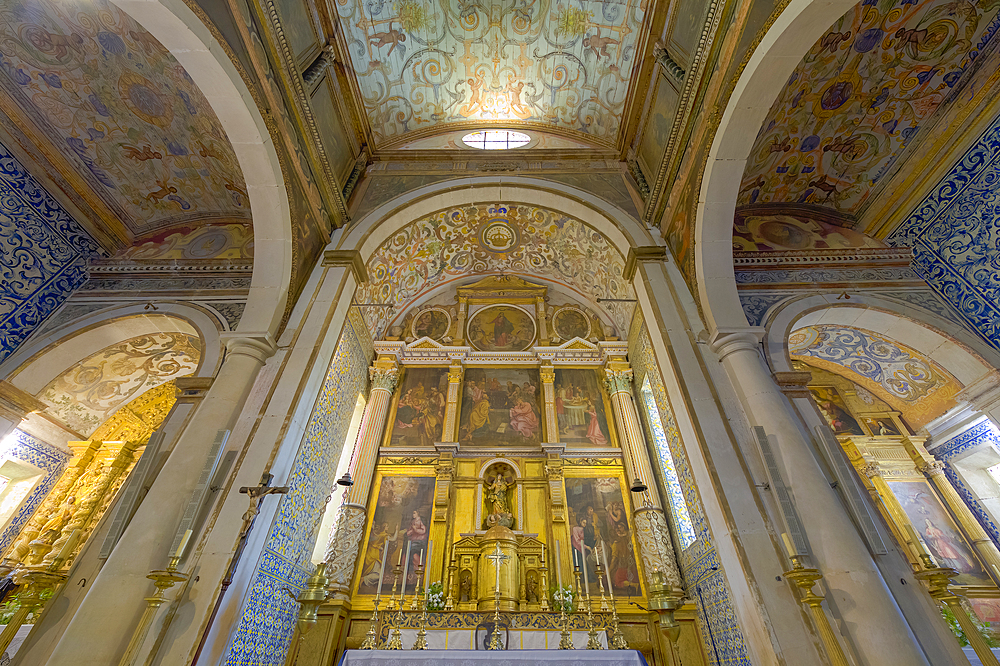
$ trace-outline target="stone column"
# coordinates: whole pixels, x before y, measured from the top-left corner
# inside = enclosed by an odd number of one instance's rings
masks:
[[[354,483],[349,490],[325,557],[330,589],[341,595],[349,594],[364,531],[367,504],[390,403],[399,375],[399,369],[396,359],[391,356],[380,356],[370,368],[371,388],[368,402],[359,428],[358,437],[354,448],[351,475]]]
[[[926,659],[854,526],[823,472],[800,421],[760,357],[757,332],[747,330],[715,334],[711,347],[717,354],[751,424],[763,427],[783,469],[782,474],[810,544],[812,560],[825,577],[830,593],[827,598],[850,632],[856,646],[869,662],[884,664],[927,664]]]
[[[555,404],[555,393],[554,384],[555,370],[551,364],[543,364],[540,369],[540,373],[542,385],[542,391],[546,441],[555,443],[560,441],[560,433]]]
[[[270,333],[230,333],[223,336],[227,354],[206,399],[198,407],[116,547],[96,578],[52,653],[48,664],[81,664],[81,646],[87,646],[86,663],[116,664],[139,618],[132,610],[143,606],[143,598],[150,594],[151,584],[146,575],[150,570],[165,568],[169,558],[169,549],[198,479],[198,472],[205,464],[206,454],[220,430],[231,429],[264,363],[277,349]],[[119,622],[109,622],[109,618],[120,618]]]
[[[681,579],[661,502],[653,474],[631,389],[633,372],[624,358],[614,357],[606,363],[604,373],[605,381],[611,401],[629,483],[638,478],[647,488],[647,492],[641,494],[642,500],[632,497],[633,523],[638,539],[646,577],[652,591],[651,597],[683,596]],[[666,603],[666,599],[650,599],[654,608],[660,603]]]
[[[453,359],[449,368],[448,377],[449,381],[444,418],[444,424],[442,432],[442,440],[446,442],[457,442],[457,436],[458,418],[464,368],[460,359]]]
[[[935,460],[925,460],[918,464],[918,469],[929,478],[967,535],[976,551],[987,566],[987,570],[994,579],[1000,578],[1000,553],[994,543],[944,473],[945,463]]]
[[[15,430],[28,414],[45,410],[47,406],[36,398],[6,381],[0,381],[0,440]]]

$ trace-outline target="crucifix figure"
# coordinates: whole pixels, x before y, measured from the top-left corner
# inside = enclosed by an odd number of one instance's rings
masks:
[[[486,559],[492,561],[495,567],[496,574],[495,581],[495,604],[494,625],[488,648],[490,650],[500,650],[504,649],[500,639],[499,627],[500,579],[500,567],[510,559],[510,556],[504,554],[499,547],[499,542],[495,542],[495,549],[493,553],[486,556]]]

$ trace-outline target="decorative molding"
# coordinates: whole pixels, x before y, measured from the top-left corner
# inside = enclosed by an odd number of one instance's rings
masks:
[[[653,56],[656,62],[672,77],[680,83],[684,82],[686,76],[686,72],[680,64],[672,58],[667,48],[662,43],[657,43],[653,49]]]
[[[622,273],[625,279],[630,281],[634,279],[638,266],[640,262],[667,262],[667,248],[664,246],[632,246],[629,249]]]
[[[887,248],[848,248],[801,250],[759,251],[734,251],[733,256],[734,265],[742,267],[756,267],[769,268],[776,266],[820,265],[824,267],[862,265],[871,266],[908,266],[912,258],[912,247],[889,247]]]
[[[325,250],[322,263],[323,267],[349,267],[358,286],[369,281],[369,273],[359,250]]]

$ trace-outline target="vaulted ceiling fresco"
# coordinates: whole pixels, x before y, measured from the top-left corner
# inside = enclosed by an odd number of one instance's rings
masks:
[[[886,337],[863,329],[833,325],[808,326],[794,331],[789,338],[789,353],[792,358],[843,376],[873,392],[898,410],[904,411],[914,427],[918,427],[955,406],[954,396],[963,386],[937,363],[914,350]]]
[[[904,156],[908,145],[955,88],[962,76],[1000,26],[1000,2],[993,0],[864,0],[833,26],[803,58],[768,114],[751,153],[742,180],[738,204],[786,203],[816,205],[833,209],[849,220],[863,210],[886,177]]]
[[[553,210],[522,204],[472,206],[443,210],[413,222],[398,231],[375,251],[367,263],[369,281],[358,288],[357,302],[391,303],[396,306],[391,314],[387,309],[373,308],[367,310],[368,323],[377,336],[383,333],[393,317],[404,312],[409,304],[443,284],[476,275],[507,274],[555,282],[596,304],[596,298],[634,298],[634,289],[622,276],[625,259],[604,235],[580,221]],[[619,330],[628,330],[632,309],[626,308],[607,308]]]
[[[620,131],[629,84],[638,59],[645,3],[640,0],[620,0],[616,2],[531,0],[495,3],[478,0],[412,0],[386,1],[338,0],[337,6],[370,124],[379,145],[410,132],[463,121],[507,120],[543,123],[547,129],[575,130],[613,145]]]
[[[105,0],[34,0],[29,3],[5,3],[0,8],[0,109],[10,118],[8,128],[28,152],[49,163],[65,181],[69,196],[81,195],[91,210],[126,245],[135,237],[170,226],[198,221],[236,222],[250,218],[244,181],[230,144],[213,110],[182,66],[154,38],[119,8]]]

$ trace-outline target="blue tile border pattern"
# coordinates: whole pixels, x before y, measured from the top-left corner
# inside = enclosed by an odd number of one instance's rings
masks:
[[[20,430],[15,430],[12,434],[14,438],[14,445],[3,454],[9,457],[33,466],[44,472],[44,476],[23,501],[8,526],[0,536],[0,553],[4,553],[13,543],[16,536],[38,508],[62,474],[71,455]]]
[[[1000,118],[999,116],[887,240],[894,246],[910,246],[914,249],[912,265],[916,272],[969,322],[980,335],[995,347],[1000,348],[1000,249],[996,245],[995,238],[1000,221],[1000,208],[995,204],[1000,178]]]
[[[87,279],[86,268],[88,259],[100,253],[97,244],[25,169],[4,146],[0,144],[0,255],[7,259],[0,267],[0,362],[8,356]]]
[[[695,482],[658,366],[648,329],[641,316],[636,314],[629,337],[629,359],[634,372],[635,390],[639,391],[647,378],[658,410],[661,423],[670,451],[670,456],[685,499],[691,523],[696,539],[687,547],[677,551],[682,576],[688,595],[697,605],[703,645],[710,664],[714,666],[751,666],[742,632],[738,623],[730,589],[718,557]],[[688,540],[680,538],[677,517],[672,513],[670,523],[675,536],[675,543],[683,543]],[[643,409],[641,401],[637,401],[647,433],[652,431],[647,410]]]
[[[358,394],[366,390],[369,364],[372,352],[370,334],[356,309],[352,307],[287,482],[290,492],[282,497],[244,606],[242,616],[229,648],[225,662],[226,666],[284,666],[296,623],[298,604],[284,592],[284,587],[299,592],[312,572],[310,559],[327,496],[335,482],[336,466],[356,404]]]

